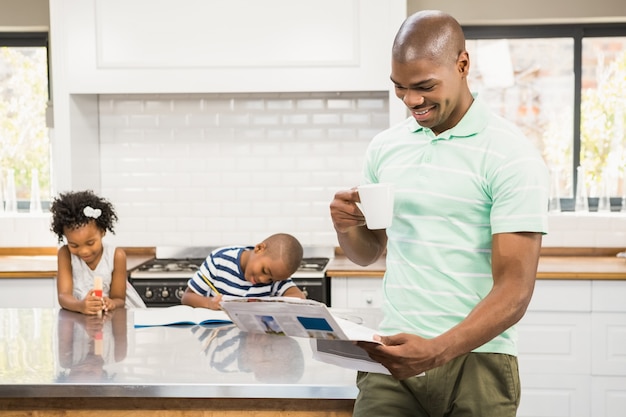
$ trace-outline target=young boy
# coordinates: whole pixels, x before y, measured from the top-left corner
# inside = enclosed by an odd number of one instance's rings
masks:
[[[278,296],[305,298],[303,293],[290,278],[300,265],[303,254],[303,248],[297,239],[289,234],[279,233],[270,236],[255,246],[232,246],[224,247],[214,250],[188,282],[188,286],[181,300],[182,304],[219,310],[222,295],[245,297]]]

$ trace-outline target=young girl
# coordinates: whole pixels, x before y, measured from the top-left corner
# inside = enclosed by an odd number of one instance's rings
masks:
[[[132,299],[143,303],[127,280],[126,255],[123,249],[103,243],[102,239],[108,230],[113,233],[113,225],[119,219],[111,203],[89,190],[63,193],[53,200],[50,210],[52,214],[51,231],[57,235],[59,243],[66,242],[58,251],[57,291],[59,304],[65,309],[91,315],[126,307],[127,289],[133,295]],[[102,297],[95,294],[94,287],[94,277],[102,277]],[[142,305],[128,305],[140,307]]]

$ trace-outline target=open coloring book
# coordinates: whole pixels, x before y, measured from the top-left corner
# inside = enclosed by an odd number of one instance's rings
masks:
[[[178,305],[174,306],[161,308],[156,308],[134,309],[134,327],[144,327],[174,325],[189,324],[208,325],[229,324],[231,322],[227,314],[222,311],[211,310],[206,308],[196,308],[186,305]]]

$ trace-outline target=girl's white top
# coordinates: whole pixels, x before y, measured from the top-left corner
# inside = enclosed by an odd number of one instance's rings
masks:
[[[103,243],[103,254],[95,270],[91,270],[87,264],[77,255],[71,254],[71,259],[73,282],[73,294],[76,299],[81,300],[94,288],[94,279],[97,275],[102,278],[103,296],[109,296],[114,266],[114,258],[116,247]],[[125,303],[127,308],[146,308],[145,304],[135,289],[127,280],[126,283],[126,298]]]
[[[73,293],[74,297],[80,300],[84,299],[87,294],[94,288],[94,279],[97,275],[102,278],[103,296],[109,296],[113,270],[114,266],[114,256],[116,247],[103,243],[103,254],[98,264],[94,270],[91,270],[87,264],[77,255],[71,254],[71,259],[73,282]]]

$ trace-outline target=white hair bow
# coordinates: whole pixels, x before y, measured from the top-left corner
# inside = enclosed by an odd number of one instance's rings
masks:
[[[95,209],[89,206],[86,206],[83,211],[83,212],[86,217],[90,217],[96,219],[100,217],[101,213],[102,213],[100,209]]]

